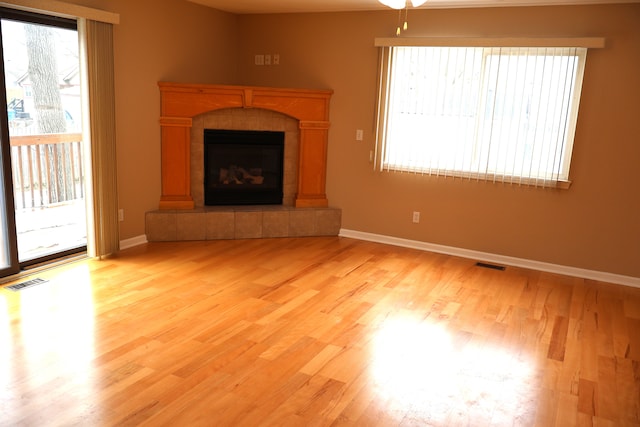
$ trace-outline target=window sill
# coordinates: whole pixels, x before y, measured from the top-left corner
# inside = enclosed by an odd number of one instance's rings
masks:
[[[441,171],[432,173],[428,170],[404,168],[389,165],[385,165],[381,170],[389,172],[406,172],[436,177],[445,177],[488,182],[522,186],[536,187],[566,190],[570,188],[572,182],[568,180],[554,180],[538,178],[529,178],[513,176],[508,176],[496,174],[489,174],[454,171]]]

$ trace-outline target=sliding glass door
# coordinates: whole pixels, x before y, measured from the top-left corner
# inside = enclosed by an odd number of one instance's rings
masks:
[[[75,21],[38,15],[0,8],[2,39],[2,80],[6,103],[2,116],[2,149],[4,170],[11,172],[4,183],[0,208],[5,215],[5,234],[0,234],[0,248],[4,243],[10,264],[18,263],[17,269],[71,253],[86,250],[85,170],[83,163],[82,116],[78,38]]]

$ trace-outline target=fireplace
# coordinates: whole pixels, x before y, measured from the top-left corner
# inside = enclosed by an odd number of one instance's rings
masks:
[[[158,82],[161,93],[161,196],[158,210],[145,213],[147,241],[175,241],[319,236],[337,236],[341,226],[341,209],[329,206],[325,192],[330,90],[268,88],[247,86],[205,85]],[[283,195],[277,195],[282,200],[279,205],[259,205],[255,201],[248,205],[206,206],[204,198],[204,134],[206,129],[222,129],[242,131],[276,131],[284,133]],[[259,182],[262,168],[239,160],[233,160],[214,167],[213,179],[220,181],[221,169],[228,169],[222,173],[228,175],[232,165],[248,170],[247,181]]]
[[[281,205],[283,201],[283,169],[284,147],[284,132],[239,130],[204,129],[204,201],[207,206],[224,205]]]

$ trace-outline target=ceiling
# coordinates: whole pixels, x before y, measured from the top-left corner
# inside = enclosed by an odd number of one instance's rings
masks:
[[[239,14],[287,13],[314,12],[363,11],[372,10],[389,10],[389,8],[380,4],[377,0],[186,0],[224,11]],[[481,7],[526,6],[597,4],[620,3],[640,3],[640,0],[429,0],[420,8],[448,8]]]

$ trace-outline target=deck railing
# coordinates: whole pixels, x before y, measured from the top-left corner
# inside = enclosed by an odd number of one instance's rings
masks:
[[[21,208],[33,208],[83,198],[84,194],[83,146],[81,133],[60,133],[10,137],[11,157],[13,172],[14,200],[16,209]]]

